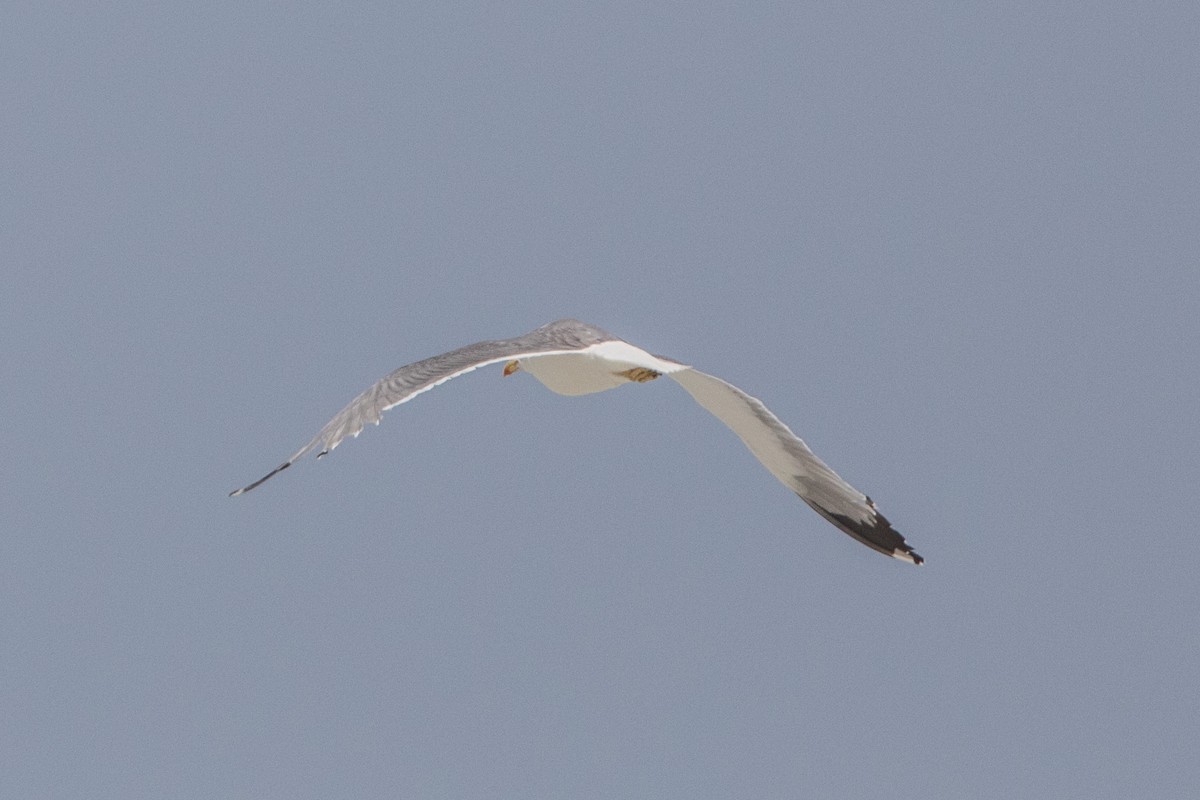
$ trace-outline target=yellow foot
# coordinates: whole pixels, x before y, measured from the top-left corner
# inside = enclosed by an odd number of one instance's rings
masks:
[[[613,373],[631,381],[643,383],[660,377],[662,373],[651,369],[639,367],[635,367],[624,371]]]

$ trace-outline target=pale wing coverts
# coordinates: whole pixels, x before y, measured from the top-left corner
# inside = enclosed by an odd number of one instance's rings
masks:
[[[379,423],[382,412],[450,379],[491,363],[508,362],[505,375],[518,369],[527,371],[558,394],[575,395],[607,390],[631,381],[643,382],[666,374],[679,383],[698,403],[732,429],[771,473],[831,523],[867,546],[892,557],[919,564],[923,561],[877,510],[872,500],[848,484],[826,465],[761,402],[731,384],[676,361],[648,353],[596,327],[574,320],[560,320],[513,339],[484,341],[399,368],[358,396],[323,427],[315,437],[269,474],[230,495],[238,495],[255,488],[320,445],[319,457],[329,452],[348,436],[358,436],[366,423]]]

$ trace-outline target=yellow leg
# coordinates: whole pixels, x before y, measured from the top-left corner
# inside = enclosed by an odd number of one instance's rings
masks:
[[[614,373],[631,381],[642,383],[647,382],[660,377],[662,373],[656,371],[651,369],[639,367],[636,367],[626,370]]]

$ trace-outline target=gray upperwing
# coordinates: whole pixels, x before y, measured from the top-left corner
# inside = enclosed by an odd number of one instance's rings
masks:
[[[530,355],[577,351],[602,341],[614,340],[618,338],[598,328],[575,320],[559,320],[512,339],[482,341],[398,368],[359,395],[328,422],[313,439],[297,451],[282,464],[255,482],[231,492],[229,496],[236,496],[252,490],[283,470],[320,445],[319,457],[333,450],[344,439],[358,435],[367,423],[378,424],[383,412],[451,379],[486,365]]]
[[[831,523],[860,542],[884,554],[917,564],[924,560],[908,546],[904,539],[877,510],[873,502],[839,476],[759,400],[725,381],[694,369],[669,374],[702,406],[734,431],[760,462],[785,485]]]

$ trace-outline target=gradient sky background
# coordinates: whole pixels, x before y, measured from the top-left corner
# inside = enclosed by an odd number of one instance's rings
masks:
[[[1200,595],[1197,591],[1200,367],[1200,11],[1195,3],[665,4],[661,3],[175,4],[9,4],[0,31],[0,240],[3,252],[0,517],[0,796],[50,798],[1195,797],[1200,785]],[[479,339],[509,336],[570,315],[730,380],[763,399],[841,474],[872,497],[929,563],[920,569],[878,555],[834,530],[769,476],[729,432],[667,381],[571,400],[491,368],[404,405],[322,462],[306,460],[245,498],[225,496],[291,454],[355,394],[395,367]]]

